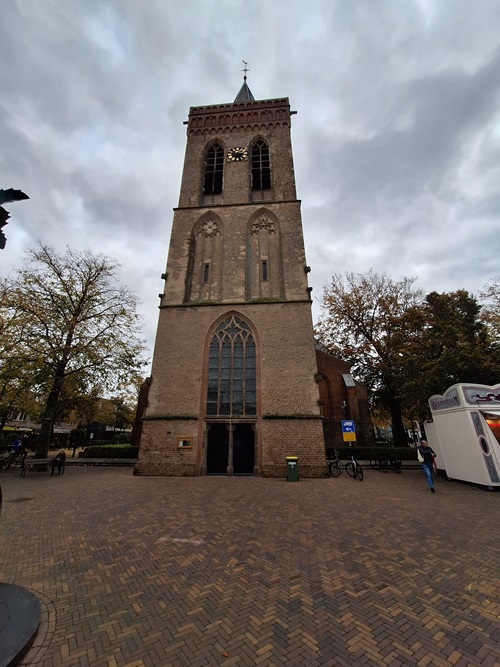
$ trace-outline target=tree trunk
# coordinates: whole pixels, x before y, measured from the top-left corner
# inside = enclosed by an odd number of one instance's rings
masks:
[[[407,446],[407,439],[402,417],[400,400],[396,398],[392,398],[389,402],[389,406],[391,414],[392,428],[393,434],[394,446],[401,447]]]
[[[3,431],[4,428],[6,423],[9,412],[8,408],[1,413],[0,426],[0,431]]]
[[[56,366],[51,390],[50,390],[42,420],[41,432],[36,445],[36,455],[42,458],[47,457],[50,443],[53,433],[56,411],[59,398],[63,385],[71,347],[74,331],[74,326],[72,326],[67,335],[63,354]]]
[[[36,449],[36,456],[40,458],[45,458],[47,457],[53,433],[55,412],[60,391],[53,387],[48,397],[44,413],[42,419],[40,436],[37,440]]]
[[[37,441],[36,450],[37,457],[43,458],[47,457],[54,429],[54,424],[57,406],[60,394],[63,386],[65,369],[67,361],[64,358],[60,363],[56,371],[52,387],[47,400],[45,410],[42,418],[42,422],[40,436]]]

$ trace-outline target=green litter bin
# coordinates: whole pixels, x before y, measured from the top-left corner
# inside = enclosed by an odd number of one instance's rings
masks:
[[[295,482],[299,481],[298,470],[298,457],[294,456],[286,456],[287,468],[287,481],[291,482]]]

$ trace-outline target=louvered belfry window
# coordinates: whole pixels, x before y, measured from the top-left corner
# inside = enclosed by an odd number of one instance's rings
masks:
[[[217,328],[212,338],[210,345],[206,413],[210,416],[252,416],[256,414],[256,366],[255,343],[253,335],[245,322],[236,316],[231,316],[223,321]]]
[[[224,158],[224,151],[221,145],[217,143],[211,145],[207,151],[205,163],[205,171],[204,194],[218,194],[222,192]]]
[[[265,190],[270,189],[271,185],[270,165],[269,148],[267,144],[264,140],[257,140],[252,147],[252,190]]]

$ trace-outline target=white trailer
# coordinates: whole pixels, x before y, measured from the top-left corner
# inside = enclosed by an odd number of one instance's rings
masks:
[[[492,489],[500,486],[500,385],[491,386],[483,385],[456,384],[452,386],[442,395],[434,395],[429,400],[433,421],[426,424],[427,439],[437,456],[437,467],[444,470],[449,478],[478,484]]]

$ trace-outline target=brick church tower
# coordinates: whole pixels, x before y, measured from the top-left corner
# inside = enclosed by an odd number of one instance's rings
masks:
[[[286,474],[286,455],[298,455],[301,476],[323,476],[325,469],[325,450],[316,374],[317,368],[300,208],[296,195],[290,130],[292,113],[287,98],[255,101],[245,78],[234,103],[191,108],[187,125],[187,142],[179,205],[175,210],[156,340],[147,408],[144,412],[137,474],[156,475],[249,474],[283,478]]]

